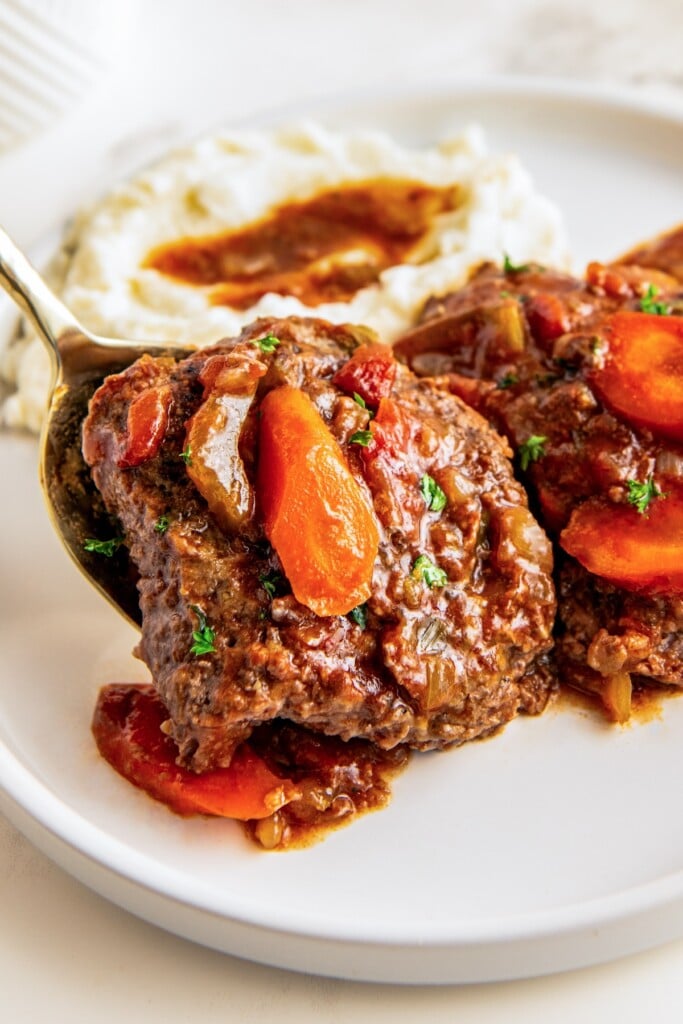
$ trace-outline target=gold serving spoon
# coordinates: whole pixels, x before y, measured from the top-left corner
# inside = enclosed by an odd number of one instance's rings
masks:
[[[138,576],[123,544],[109,557],[87,550],[87,541],[115,537],[120,531],[118,524],[109,516],[93,483],[81,451],[81,429],[90,398],[106,375],[120,371],[144,354],[181,358],[189,354],[194,348],[161,342],[137,343],[94,335],[86,330],[54,294],[0,226],[0,284],[29,319],[51,354],[52,376],[49,404],[40,444],[40,474],[43,491],[54,528],[71,556],[84,575],[132,623],[139,626],[141,621],[136,584]]]

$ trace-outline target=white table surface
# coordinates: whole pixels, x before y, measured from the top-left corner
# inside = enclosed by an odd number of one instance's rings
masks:
[[[112,54],[112,65],[89,95],[45,133],[0,157],[0,219],[25,246],[55,224],[95,183],[136,159],[141,161],[191,131],[277,106],[357,90],[490,74],[560,75],[577,79],[638,86],[668,105],[683,104],[683,3],[679,0],[571,0],[449,0],[348,0],[344,3],[319,0],[147,0],[146,4],[119,3],[125,46]],[[581,1020],[607,1022],[678,1021],[683,1019],[683,941],[611,964],[562,975],[518,982],[432,989],[363,985],[292,974],[251,964],[195,946],[141,922],[81,886],[34,849],[10,823],[0,818],[0,1020],[19,1024],[57,1022],[175,1024],[182,1021],[298,1022],[390,1021],[565,1022]],[[29,192],[31,204],[13,198]]]

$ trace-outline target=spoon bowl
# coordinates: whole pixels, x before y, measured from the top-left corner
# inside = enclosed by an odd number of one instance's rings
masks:
[[[0,284],[31,322],[50,353],[52,369],[50,395],[40,443],[40,473],[41,485],[52,523],[67,551],[83,574],[130,622],[139,627],[141,622],[137,588],[137,573],[123,544],[109,556],[87,550],[87,541],[115,538],[120,532],[119,524],[107,512],[93,482],[81,449],[81,431],[91,397],[107,375],[119,372],[145,354],[181,359],[194,351],[194,347],[158,342],[139,343],[96,335],[86,330],[52,291],[16,245],[0,226]]]

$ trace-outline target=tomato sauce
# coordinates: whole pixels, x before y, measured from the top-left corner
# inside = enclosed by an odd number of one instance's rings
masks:
[[[246,310],[267,292],[295,296],[308,306],[350,300],[359,290],[377,282],[383,269],[409,261],[417,245],[425,238],[438,215],[456,209],[460,198],[457,186],[434,187],[410,180],[379,179],[345,185],[319,193],[306,200],[289,202],[274,208],[262,219],[243,228],[212,236],[183,238],[152,249],[142,265],[190,285],[208,288],[211,303]]]

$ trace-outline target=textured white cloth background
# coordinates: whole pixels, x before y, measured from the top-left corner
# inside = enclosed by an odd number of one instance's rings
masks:
[[[128,38],[115,68],[64,115],[0,158],[0,219],[25,245],[59,222],[64,212],[133,158],[143,160],[187,133],[275,106],[352,90],[382,88],[483,74],[548,75],[637,86],[667,103],[683,105],[683,0],[469,0],[343,0],[148,0],[133,6]],[[143,924],[94,895],[53,866],[7,823],[0,819],[0,1020],[13,1024],[88,1024],[220,1021],[334,1024],[341,1022],[475,1021],[479,1024],[594,1021],[623,1024],[680,1021],[683,1003],[683,942],[614,964],[557,977],[499,985],[426,990],[365,986],[297,976],[244,963],[198,948]],[[0,97],[3,75],[2,42],[0,38]]]

